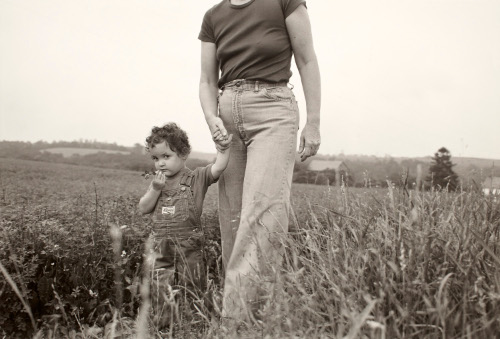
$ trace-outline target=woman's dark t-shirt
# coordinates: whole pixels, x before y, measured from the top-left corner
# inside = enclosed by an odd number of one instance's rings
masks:
[[[221,76],[218,83],[219,88],[227,82],[237,79],[258,80],[272,82],[287,82],[292,74],[290,68],[291,64],[292,50],[288,33],[286,28],[285,19],[301,4],[306,4],[306,0],[252,0],[242,5],[234,5],[228,0],[223,0],[206,12],[198,38],[202,41],[215,43],[218,62],[221,72]]]

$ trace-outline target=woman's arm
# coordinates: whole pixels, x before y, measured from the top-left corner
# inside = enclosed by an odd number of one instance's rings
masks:
[[[319,67],[313,44],[311,27],[307,10],[305,6],[300,5],[295,11],[286,18],[286,24],[293,50],[296,64],[300,74],[306,102],[307,120],[300,137],[299,153],[302,161],[316,154],[319,148],[321,140],[320,135],[321,84]]]
[[[214,43],[206,42],[201,41],[201,71],[199,87],[199,95],[201,106],[205,116],[206,121],[210,129],[212,136],[218,129],[224,138],[228,135],[222,121],[218,116],[218,103],[217,103],[219,74],[218,65],[216,54],[216,47]]]

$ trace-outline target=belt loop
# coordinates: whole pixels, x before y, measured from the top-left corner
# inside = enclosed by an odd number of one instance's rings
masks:
[[[255,81],[254,91],[257,92],[258,92],[259,88],[259,81],[257,81],[259,80]]]

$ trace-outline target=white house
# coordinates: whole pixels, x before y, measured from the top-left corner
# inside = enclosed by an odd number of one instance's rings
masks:
[[[330,161],[326,160],[317,160],[315,159],[310,162],[307,167],[307,170],[319,172],[329,170],[335,170],[335,175],[336,185],[340,186],[340,179],[341,171],[347,172],[348,168],[343,161],[337,160]]]
[[[500,195],[500,177],[487,177],[482,184],[483,192],[486,195],[492,194],[495,195]]]

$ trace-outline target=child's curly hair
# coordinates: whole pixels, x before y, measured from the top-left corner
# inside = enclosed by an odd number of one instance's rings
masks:
[[[146,150],[148,151],[156,145],[162,143],[164,140],[172,150],[179,156],[187,156],[191,152],[191,148],[188,137],[185,131],[176,125],[178,124],[172,123],[168,123],[161,127],[156,126],[152,128],[151,133],[146,139]]]

